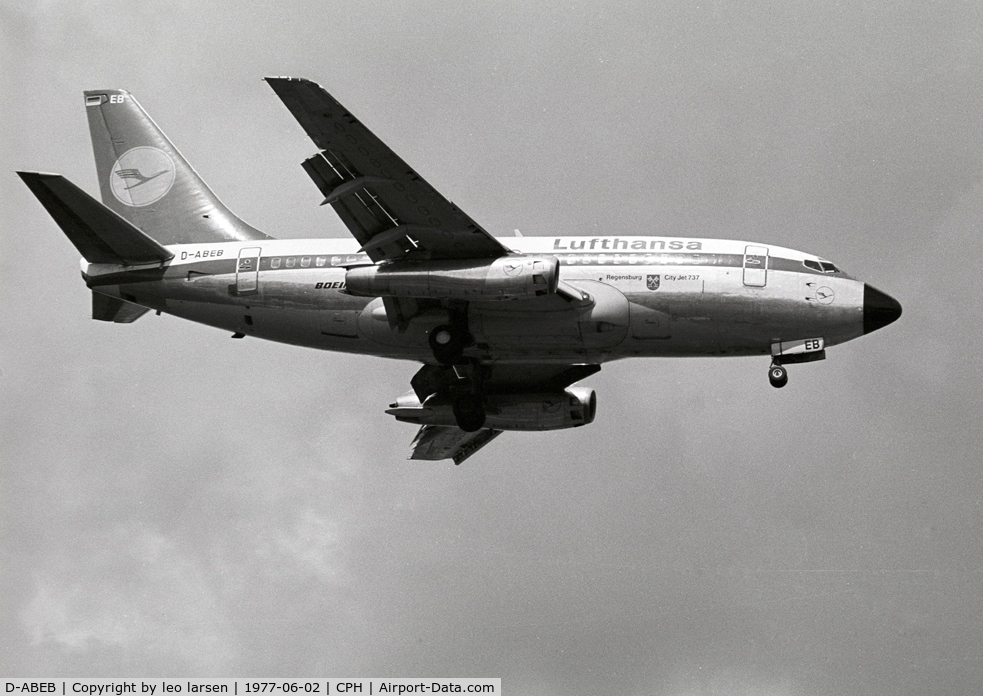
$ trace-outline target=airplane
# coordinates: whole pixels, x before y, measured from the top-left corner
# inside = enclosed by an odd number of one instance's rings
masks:
[[[575,384],[600,370],[604,362],[633,357],[770,356],[769,383],[780,389],[789,381],[786,365],[824,360],[827,348],[878,330],[900,318],[902,308],[895,299],[847,273],[823,257],[758,242],[642,234],[642,228],[614,236],[496,237],[438,192],[317,83],[302,78],[267,77],[269,84],[318,149],[302,166],[355,239],[276,239],[244,223],[222,204],[129,92],[118,89],[84,91],[102,203],[59,174],[20,171],[19,175],[81,254],[82,277],[92,294],[92,319],[129,324],[152,310],[226,330],[236,339],[252,337],[326,350],[421,362],[408,390],[386,410],[398,420],[421,426],[412,445],[411,459],[464,461],[503,432],[555,430],[591,424],[598,408],[595,390]]]

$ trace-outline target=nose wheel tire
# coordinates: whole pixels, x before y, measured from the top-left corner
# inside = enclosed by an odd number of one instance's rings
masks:
[[[456,399],[453,405],[453,411],[458,427],[465,432],[474,432],[480,430],[485,424],[486,416],[481,397],[470,394],[460,396]]]
[[[428,338],[431,349],[436,360],[441,364],[450,365],[460,361],[464,348],[471,342],[467,331],[452,325],[441,325],[434,328],[430,333]]]
[[[776,388],[782,388],[788,383],[788,374],[786,369],[780,365],[771,365],[769,372],[769,380],[772,386]]]

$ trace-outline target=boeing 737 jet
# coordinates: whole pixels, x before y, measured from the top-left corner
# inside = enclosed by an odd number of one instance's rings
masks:
[[[900,317],[900,303],[820,257],[764,243],[622,232],[613,236],[495,237],[428,183],[320,86],[308,80],[276,77],[266,80],[319,150],[301,165],[355,239],[274,239],[238,219],[219,201],[128,91],[113,89],[84,92],[102,203],[58,174],[17,172],[82,255],[81,274],[92,295],[92,318],[126,324],[153,310],[226,330],[235,338],[254,337],[314,348],[421,362],[408,392],[394,401],[386,413],[421,427],[412,446],[412,459],[463,461],[505,430],[558,430],[592,423],[597,403],[593,389],[572,385],[599,371],[603,362],[632,357],[770,356],[770,384],[782,388],[788,380],[786,365],[824,359],[827,348],[877,330]]]

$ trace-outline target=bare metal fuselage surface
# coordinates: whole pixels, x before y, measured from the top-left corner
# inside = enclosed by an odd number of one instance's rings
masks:
[[[584,301],[568,301],[555,295],[527,300],[471,302],[466,320],[475,343],[465,350],[465,357],[492,362],[554,361],[599,363],[628,356],[732,356],[769,354],[774,343],[821,337],[828,347],[864,334],[864,283],[841,272],[827,273],[805,266],[804,261],[815,257],[785,248],[730,240],[648,237],[525,237],[500,240],[518,253],[557,256],[561,265],[560,278],[585,293]],[[440,312],[415,316],[404,331],[392,331],[381,300],[349,295],[345,281],[347,269],[371,263],[351,241],[325,239],[173,245],[174,258],[162,267],[135,268],[83,263],[83,275],[93,290],[166,313],[240,334],[320,349],[425,361],[432,359],[427,335],[444,320]]]

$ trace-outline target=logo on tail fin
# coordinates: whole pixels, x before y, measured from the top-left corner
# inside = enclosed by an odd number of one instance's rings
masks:
[[[153,147],[141,146],[125,152],[112,167],[110,177],[110,187],[115,197],[124,205],[137,207],[146,206],[159,200],[170,191],[175,179],[176,171],[174,164],[169,156],[161,150]]]
[[[149,176],[145,176],[137,169],[121,169],[115,172],[120,177],[126,179],[133,179],[137,182],[124,188],[128,190],[147,183],[153,179],[168,172],[165,170]]]

